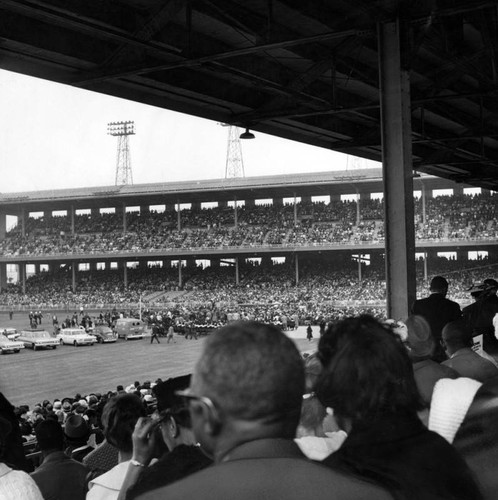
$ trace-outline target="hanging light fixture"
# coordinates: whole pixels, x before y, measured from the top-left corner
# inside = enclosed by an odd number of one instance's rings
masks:
[[[245,132],[241,133],[239,137],[241,139],[254,139],[255,137],[255,136],[247,127],[245,131]]]

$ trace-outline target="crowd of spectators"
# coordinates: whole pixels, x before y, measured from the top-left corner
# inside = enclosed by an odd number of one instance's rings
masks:
[[[56,216],[26,219],[24,237],[19,224],[9,231],[5,240],[0,243],[0,254],[5,256],[112,253],[204,248],[251,247],[264,245],[283,246],[311,246],[333,244],[379,243],[384,240],[383,216],[383,202],[376,199],[361,199],[358,218],[356,201],[333,201],[327,204],[321,202],[292,204],[243,206],[237,209],[237,225],[233,208],[225,207],[180,210],[180,228],[177,213],[173,211],[159,212],[131,212],[126,214],[126,232],[123,232],[123,216],[115,213],[84,214],[74,216],[74,234],[68,216]],[[425,221],[423,216],[422,201],[415,200],[415,222],[416,238],[422,240],[495,239],[498,235],[498,213],[493,195],[471,195],[440,196],[426,200]]]
[[[245,263],[239,270],[239,282],[237,286],[234,266],[205,267],[183,267],[182,272],[183,287],[179,287],[177,268],[141,267],[127,269],[128,286],[124,287],[122,270],[81,271],[77,273],[76,292],[72,292],[72,274],[70,269],[62,268],[56,273],[42,272],[27,279],[25,294],[20,284],[12,284],[0,293],[0,305],[17,309],[36,310],[67,309],[69,313],[80,309],[137,309],[141,300],[143,306],[166,313],[170,311],[182,317],[198,316],[200,324],[223,322],[231,315],[280,324],[282,318],[298,317],[297,324],[319,324],[323,318],[338,318],[361,311],[367,311],[380,318],[385,315],[386,286],[383,262],[361,267],[361,282],[359,278],[357,262],[350,262],[340,266],[312,261],[301,261],[297,286],[294,263]],[[439,258],[430,265],[428,281],[424,280],[423,262],[417,262],[417,295],[422,297],[429,288],[430,276],[443,273],[450,281],[449,297],[464,305],[472,301],[468,289],[473,284],[495,274],[498,265],[485,258],[478,261],[461,261]]]
[[[63,268],[54,273],[43,272],[27,279],[25,292],[17,284],[0,293],[0,305],[36,306],[36,310],[69,304],[133,305],[150,293],[155,296],[142,312],[148,324],[211,324],[221,328],[208,338],[191,382],[137,382],[100,393],[81,393],[12,408],[0,394],[0,497],[22,482],[30,500],[49,499],[53,490],[69,499],[196,498],[332,498],[490,500],[496,497],[498,366],[494,358],[472,350],[472,328],[460,319],[460,305],[454,304],[458,318],[446,321],[437,339],[430,321],[442,319],[443,307],[429,318],[420,311],[405,322],[384,323],[385,281],[382,263],[361,266],[361,280],[356,263],[330,265],[302,259],[297,283],[293,264],[244,264],[236,285],[234,266],[184,268],[182,289],[178,291],[178,268],[135,268],[128,271],[128,287],[124,287],[122,270],[78,272],[76,292],[72,292],[72,272]],[[182,229],[176,228],[176,212],[128,214],[128,233],[116,229],[123,220],[116,214],[76,216],[74,237],[66,216],[27,221],[25,238],[16,227],[0,245],[2,253],[112,252],[151,249],[267,245],[319,245],[324,242],[372,242],[383,240],[382,202],[362,199],[362,216],[357,221],[355,202],[300,203],[296,225],[294,206],[241,207],[238,227],[233,228],[232,211],[225,207],[181,212]],[[423,223],[420,202],[415,203],[417,237],[427,239],[495,238],[498,227],[495,207],[488,195],[472,197],[454,196],[427,200],[426,219]],[[439,259],[431,264],[429,279],[424,282],[422,261],[417,263],[418,297],[430,293],[463,301],[470,300],[468,286],[492,276],[498,264],[483,258],[478,262]],[[292,342],[280,332],[303,324],[320,326],[319,350],[304,363]],[[436,273],[447,277],[444,293],[434,286]],[[34,472],[30,479],[13,473],[9,466]],[[436,339],[441,353],[449,360],[436,359]],[[15,453],[20,443],[29,459]],[[64,462],[64,474],[53,465]],[[199,446],[213,459],[206,460]],[[321,461],[320,467],[305,457]]]
[[[497,484],[494,467],[498,446],[495,422],[498,392],[498,364],[470,350],[472,335],[459,320],[447,323],[441,333],[449,359],[440,363],[434,360],[435,344],[428,322],[423,316],[410,316],[405,323],[380,321],[368,314],[333,320],[321,329],[317,352],[301,356],[292,341],[271,325],[253,321],[234,321],[219,329],[206,340],[192,376],[132,383],[99,393],[80,393],[13,408],[0,393],[0,494],[8,500],[19,497],[29,500],[47,500],[55,495],[63,500],[191,498],[306,498],[343,500],[354,498],[414,500],[429,498],[455,500],[494,500]],[[473,364],[457,362],[461,356],[472,356]],[[11,467],[31,473],[13,473]]]

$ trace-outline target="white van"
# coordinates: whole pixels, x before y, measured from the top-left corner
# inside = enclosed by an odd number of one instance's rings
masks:
[[[124,338],[125,340],[132,339],[139,339],[143,338],[144,334],[145,324],[141,320],[134,318],[122,318],[117,320],[115,325],[114,330],[118,337],[119,338]]]

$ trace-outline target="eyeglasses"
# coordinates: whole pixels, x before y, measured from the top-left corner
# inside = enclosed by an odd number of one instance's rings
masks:
[[[181,390],[175,391],[175,395],[186,399],[190,401],[196,401],[204,404],[215,417],[218,418],[218,411],[213,402],[210,398],[202,396],[198,396],[191,393],[189,389],[185,390]]]

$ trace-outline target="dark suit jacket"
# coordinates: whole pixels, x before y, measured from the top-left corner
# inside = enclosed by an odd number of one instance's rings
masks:
[[[158,489],[138,497],[141,500],[157,500],[165,498],[172,500],[200,499],[205,500],[303,500],[307,499],[320,500],[383,500],[393,499],[388,493],[376,486],[331,470],[320,464],[307,460],[293,441],[281,439],[262,439],[243,444],[231,451],[226,460],[201,471],[169,486]]]
[[[481,500],[482,496],[469,468],[448,442],[439,435],[428,430],[417,417],[398,413],[381,416],[377,419],[370,419],[362,425],[355,425],[340,449],[325,459],[323,463],[337,470],[367,478],[389,489],[397,499],[412,500]]]
[[[434,388],[437,381],[443,378],[448,378],[455,379],[459,377],[459,373],[447,366],[438,363],[430,359],[416,358],[412,360],[415,380],[420,394],[424,402],[428,407],[430,405]]]
[[[44,500],[85,500],[88,487],[87,480],[87,476],[89,469],[80,463],[68,457],[63,451],[51,453],[45,458],[40,466],[31,475],[41,492]]]
[[[126,494],[126,500],[132,500],[142,494],[170,484],[174,482],[182,479],[211,465],[212,461],[201,451],[200,447],[196,446],[179,445],[159,459],[158,461],[144,469],[135,484],[129,488]]]
[[[467,377],[483,382],[491,378],[498,376],[498,368],[490,361],[477,354],[470,348],[464,348],[455,352],[451,358],[441,364],[451,368],[457,372],[460,376]]]
[[[448,323],[460,319],[462,314],[459,304],[450,300],[445,298],[444,294],[438,293],[432,293],[429,297],[415,301],[412,307],[412,314],[420,315],[426,319],[430,326],[432,334],[436,344],[436,349],[433,358],[439,362],[447,358],[440,344],[443,327]]]

